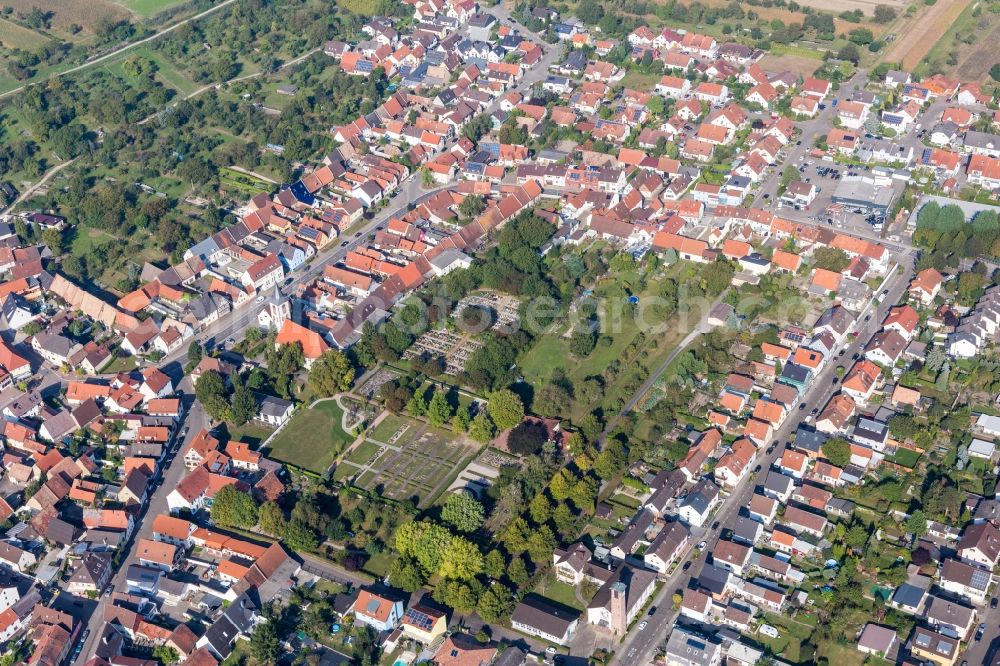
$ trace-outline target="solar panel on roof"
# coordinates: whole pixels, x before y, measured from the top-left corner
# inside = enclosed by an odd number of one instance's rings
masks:
[[[433,626],[433,620],[429,615],[421,611],[411,608],[406,612],[407,623],[419,629],[428,630]]]
[[[991,579],[991,573],[977,569],[972,573],[970,581],[973,587],[985,590],[988,586]]]

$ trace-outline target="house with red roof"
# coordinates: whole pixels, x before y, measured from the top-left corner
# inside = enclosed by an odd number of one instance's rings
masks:
[[[814,77],[809,77],[802,83],[802,95],[806,97],[810,97],[820,101],[824,100],[830,92],[832,88],[831,82],[826,80]]]

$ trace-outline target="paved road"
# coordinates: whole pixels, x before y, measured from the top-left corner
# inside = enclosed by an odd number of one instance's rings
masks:
[[[889,293],[883,304],[879,304],[873,299],[859,316],[856,328],[858,335],[854,340],[849,334],[841,346],[838,360],[828,363],[815,379],[806,393],[802,403],[804,407],[794,412],[775,433],[772,442],[774,447],[771,453],[758,458],[761,471],[756,475],[759,479],[782,454],[785,444],[803,419],[814,409],[821,409],[840,386],[835,369],[839,364],[849,368],[853,354],[859,352],[877,330],[889,307],[900,300],[913,274],[911,257],[907,255],[899,258],[903,265],[890,276]],[[685,589],[698,577],[707,557],[703,555],[685,572],[680,565],[668,579],[652,603],[658,610],[651,616],[647,617],[648,625],[642,632],[635,626],[619,647],[614,663],[623,666],[632,666],[651,663],[672,629],[678,615],[672,608],[671,597],[675,591]],[[734,490],[711,519],[720,523],[720,530],[692,529],[691,544],[707,540],[707,554],[713,551],[723,528],[732,527],[742,508],[748,505],[756,486],[756,480],[749,475]],[[863,321],[870,313],[871,317],[868,322]]]
[[[198,403],[192,401],[180,429],[187,426],[188,430],[182,442],[176,437],[166,456],[161,472],[162,478],[147,503],[145,512],[137,518],[135,531],[131,540],[123,552],[121,563],[110,584],[111,589],[121,592],[126,590],[126,573],[129,565],[138,563],[135,553],[136,542],[143,538],[152,538],[152,518],[159,514],[168,512],[167,495],[177,486],[185,471],[183,459],[178,453],[186,448],[191,441],[202,428],[210,427],[210,419]],[[88,638],[75,663],[79,666],[87,662],[96,648],[102,632],[104,623],[103,619],[104,611],[109,599],[102,595],[93,614],[90,618],[87,627],[90,632]],[[189,380],[184,379],[186,395],[193,396],[193,389]]]
[[[109,60],[127,51],[155,40],[164,35],[172,32],[182,26],[210,15],[231,4],[237,0],[224,0],[224,1],[200,13],[165,27],[147,37],[120,47],[104,55],[91,59],[86,62],[63,71],[53,73],[44,79],[23,85],[0,94],[1,99],[14,95],[24,90],[31,85],[41,83],[48,79],[57,78],[81,71]]]

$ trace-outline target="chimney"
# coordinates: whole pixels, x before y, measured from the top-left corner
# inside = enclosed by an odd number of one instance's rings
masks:
[[[626,585],[619,581],[614,583],[610,587],[610,628],[614,635],[624,635],[627,630],[626,591]]]

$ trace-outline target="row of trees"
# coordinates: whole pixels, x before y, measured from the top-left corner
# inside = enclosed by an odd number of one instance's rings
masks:
[[[984,256],[994,258],[1000,256],[1000,221],[995,211],[984,211],[978,213],[967,223],[965,213],[959,206],[951,204],[941,206],[936,202],[931,201],[923,205],[917,215],[917,227],[913,236],[914,242],[929,251],[929,256],[921,259],[928,265],[957,266],[960,259]]]

